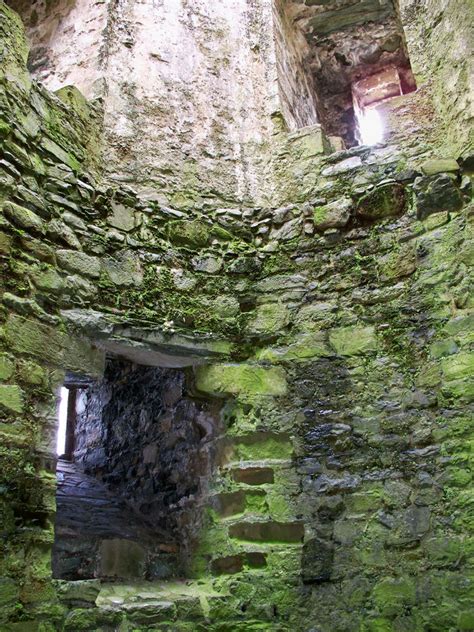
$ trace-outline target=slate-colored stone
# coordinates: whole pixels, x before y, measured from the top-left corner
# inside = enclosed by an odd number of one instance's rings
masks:
[[[422,220],[435,213],[447,211],[459,211],[463,204],[462,195],[453,178],[445,174],[431,176],[422,178],[417,178],[414,183],[414,190],[416,198],[417,212],[417,217]]]
[[[44,221],[35,213],[27,208],[11,202],[6,202],[3,206],[3,210],[7,218],[11,220],[17,227],[39,234],[44,234]]]
[[[334,548],[332,544],[318,538],[313,538],[304,543],[302,557],[302,579],[304,583],[318,583],[327,581],[330,579],[333,566]]]
[[[101,268],[101,264],[99,259],[86,254],[86,253],[60,249],[56,252],[58,263],[60,266],[71,272],[81,274],[87,277],[96,278],[100,277]]]

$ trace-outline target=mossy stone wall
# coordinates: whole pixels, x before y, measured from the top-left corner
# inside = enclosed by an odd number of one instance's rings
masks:
[[[472,263],[472,208],[469,172],[445,163],[446,155],[412,137],[401,146],[363,147],[330,155],[306,149],[301,135],[299,149],[279,167],[294,191],[293,204],[263,208],[177,209],[141,198],[130,188],[99,181],[94,160],[94,111],[88,117],[31,82],[23,68],[18,19],[1,4],[2,41],[8,62],[0,84],[2,142],[0,247],[2,268],[0,425],[2,552],[0,567],[0,625],[6,630],[318,630],[325,632],[472,630],[471,530],[472,488],[472,300],[470,270]],[[188,584],[140,588],[52,583],[50,562],[55,505],[54,444],[56,393],[66,370],[101,377],[106,351],[142,364],[186,368],[188,389],[198,397],[216,399],[222,410],[224,460],[210,488],[206,521]],[[337,224],[321,225],[321,207],[325,218],[337,215]],[[291,182],[291,170],[304,176]]]

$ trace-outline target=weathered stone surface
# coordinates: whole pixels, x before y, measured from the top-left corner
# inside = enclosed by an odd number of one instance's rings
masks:
[[[450,158],[445,159],[431,159],[426,161],[421,164],[421,170],[426,176],[430,176],[435,175],[440,173],[453,172],[458,172],[460,168],[456,160]]]
[[[235,555],[233,556],[229,556],[213,560],[211,564],[211,570],[214,574],[218,575],[225,574],[232,574],[240,572],[243,568],[244,559],[242,555]]]
[[[88,604],[92,607],[95,606],[95,603],[100,590],[100,580],[94,579],[90,580],[79,580],[72,582],[57,581],[57,590],[60,600],[69,604],[83,607]]]
[[[5,331],[6,338],[13,350],[20,353],[28,354],[40,359],[46,363],[60,366],[62,361],[65,343],[65,335],[60,331],[37,321],[12,314],[6,322]]]
[[[323,206],[319,206],[314,209],[314,224],[317,230],[325,230],[329,228],[343,228],[348,222],[350,217],[350,213],[353,203],[351,198],[342,198]]]
[[[197,247],[206,245],[210,237],[210,227],[202,221],[193,220],[195,221],[182,221],[170,222],[168,225],[168,235],[170,240],[178,245],[191,246]]]
[[[0,380],[8,380],[12,375],[14,371],[15,365],[13,358],[5,353],[0,353]]]
[[[19,588],[13,580],[13,579],[6,577],[0,577],[0,607],[2,608],[6,606],[14,604],[17,602],[19,595]]]
[[[422,178],[416,178],[414,185],[414,189],[416,197],[417,211],[417,215],[419,219],[426,219],[430,214],[446,211],[458,211],[462,206],[462,196],[454,181],[450,176],[443,174]]]
[[[8,411],[16,413],[22,412],[24,405],[24,395],[22,389],[16,385],[12,385],[0,384],[0,406]]]
[[[371,191],[360,199],[357,204],[357,213],[361,218],[369,220],[376,220],[399,215],[403,213],[405,206],[405,194],[403,186],[395,183],[380,186]]]
[[[29,79],[23,68],[27,55],[19,19],[0,2],[1,91],[0,129],[6,177],[0,180],[0,199],[32,209],[52,230],[34,235],[4,216],[2,352],[7,358],[4,386],[22,388],[25,406],[18,415],[4,408],[0,432],[0,519],[7,557],[1,563],[17,577],[22,591],[5,608],[9,628],[82,630],[140,628],[276,629],[371,630],[471,629],[466,538],[469,525],[469,463],[472,329],[467,267],[471,264],[468,132],[462,128],[470,113],[460,89],[469,76],[463,49],[468,0],[448,0],[445,7],[409,0],[400,5],[417,76],[430,75],[430,85],[381,105],[389,141],[377,148],[355,147],[331,155],[323,133],[337,122],[345,139],[353,143],[351,84],[370,75],[363,85],[374,88],[382,66],[390,65],[391,87],[399,80],[409,89],[409,72],[398,18],[386,2],[387,21],[344,26],[346,19],[368,20],[376,0],[341,8],[341,2],[283,2],[254,4],[194,2],[164,10],[159,3],[129,3],[122,13],[104,2],[58,3],[54,12],[42,4],[10,1],[23,11],[32,40],[31,66],[47,82],[73,77],[108,93],[91,105],[66,88],[57,98]],[[88,382],[88,413],[79,405],[80,443],[98,487],[101,477],[134,511],[114,505],[114,519],[99,521],[106,535],[73,539],[62,551],[63,568],[75,577],[97,575],[99,541],[127,538],[113,529],[147,528],[129,536],[146,550],[146,575],[157,580],[102,587],[110,599],[58,604],[50,580],[49,554],[54,508],[54,401],[64,375]],[[467,207],[416,220],[411,209],[411,188],[421,161],[462,153],[461,170],[433,175],[451,181]],[[65,518],[67,503],[85,531],[97,522],[98,498],[82,477],[56,515]],[[367,195],[364,211],[351,213],[348,222],[315,231],[312,209]],[[164,385],[162,369],[126,366],[114,386],[99,386],[104,353],[128,357],[136,363],[171,367]],[[123,285],[124,269],[112,283],[103,261],[120,262],[128,251],[141,262],[143,283]],[[57,249],[97,256],[100,277],[56,265]],[[321,39],[307,30],[312,16],[329,13],[329,23],[339,19],[342,26]],[[196,390],[191,374],[175,369],[212,362],[207,390]],[[96,81],[93,39],[105,32],[112,43],[100,58],[106,82]],[[322,125],[315,123],[310,79],[315,77]],[[120,229],[107,224],[114,203],[124,206]],[[267,525],[303,525],[306,543],[299,537]],[[81,28],[90,36],[79,65],[71,62],[81,47]],[[395,186],[402,186],[408,213],[398,210]],[[212,260],[224,263],[212,273],[193,265]],[[223,512],[212,511],[207,492],[220,496]],[[255,317],[262,317],[256,334],[245,329]],[[105,169],[95,172],[99,152],[106,158]],[[446,127],[440,130],[429,96]],[[305,48],[319,46],[318,59]],[[419,62],[429,48],[430,63]],[[93,130],[103,121],[103,137]],[[313,585],[301,591],[303,577]]]
[[[374,352],[377,347],[377,343],[375,333],[373,327],[358,327],[337,328],[330,331],[329,336],[330,343],[335,350],[339,355],[348,356]]]
[[[354,156],[341,161],[331,166],[326,167],[322,172],[322,175],[327,177],[341,174],[349,172],[362,166],[361,158],[357,156]]]
[[[270,361],[274,363],[294,361],[299,362],[306,362],[318,357],[325,357],[333,355],[333,352],[328,345],[325,334],[320,332],[302,334],[296,338],[296,342],[290,344],[287,346],[262,348],[256,355],[256,359]]]
[[[267,303],[257,307],[255,314],[250,320],[247,326],[247,332],[253,335],[262,335],[275,333],[284,329],[289,322],[290,318],[290,314],[288,309],[284,304],[276,303]]]
[[[383,615],[394,615],[398,613],[401,608],[409,607],[415,604],[416,598],[414,585],[410,578],[386,578],[375,585],[373,592],[373,596],[375,604]]]
[[[304,528],[302,524],[297,522],[293,523],[284,523],[272,522],[266,523],[260,522],[246,523],[242,523],[234,524],[229,527],[229,533],[231,537],[243,540],[265,542],[271,543],[276,542],[296,543],[301,542],[304,535]]]
[[[276,396],[285,394],[287,389],[285,373],[281,368],[265,368],[248,364],[220,364],[200,367],[195,368],[196,388],[201,391],[215,395],[233,394],[238,395],[269,395]]]
[[[217,273],[221,269],[223,264],[221,260],[215,257],[211,256],[205,257],[194,257],[192,260],[192,265],[194,270],[200,272],[211,274]]]
[[[4,202],[3,210],[7,218],[11,220],[18,227],[34,233],[42,234],[44,231],[44,222],[39,216],[29,209],[18,205],[12,202]]]
[[[106,274],[111,283],[120,287],[140,286],[143,280],[143,270],[139,259],[137,255],[130,251],[121,251],[116,257],[103,259],[102,264]]]
[[[116,202],[112,202],[111,205],[112,213],[108,216],[107,221],[112,227],[128,232],[135,228],[135,213],[133,208],[128,207]]]
[[[77,252],[70,250],[63,250],[61,249],[57,251],[57,259],[60,266],[74,273],[78,273],[91,278],[97,278],[100,276],[101,266],[99,259],[82,252]]]
[[[233,477],[236,482],[251,485],[260,485],[274,482],[274,472],[271,468],[259,467],[249,467],[247,468],[237,469],[232,471]]]
[[[302,557],[302,579],[304,583],[318,583],[330,580],[333,564],[334,550],[332,545],[318,538],[314,538],[304,543]]]

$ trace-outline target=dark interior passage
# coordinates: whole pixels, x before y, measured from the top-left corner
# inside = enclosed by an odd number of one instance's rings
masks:
[[[58,461],[56,536],[53,559],[53,572],[56,577],[71,579],[98,577],[122,577],[161,578],[185,575],[192,552],[198,540],[207,488],[216,453],[214,416],[206,403],[196,401],[187,394],[185,375],[182,370],[140,366],[121,360],[109,359],[103,380],[86,384],[73,375],[69,379],[68,421],[65,454]]]

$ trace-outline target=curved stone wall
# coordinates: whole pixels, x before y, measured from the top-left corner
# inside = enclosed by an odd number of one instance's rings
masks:
[[[0,405],[2,531],[5,543],[0,568],[1,622],[5,629],[59,630],[156,629],[355,631],[472,629],[472,585],[469,578],[470,416],[472,401],[472,300],[469,271],[472,264],[472,213],[470,173],[450,157],[438,153],[434,141],[399,125],[400,142],[329,154],[310,132],[281,137],[285,152],[274,156],[275,169],[292,204],[258,207],[197,205],[185,210],[142,197],[131,188],[98,181],[94,153],[94,110],[70,90],[62,101],[31,82],[25,70],[19,20],[1,5],[4,62],[1,89],[2,178],[1,183],[2,339]],[[148,366],[184,368],[194,397],[220,401],[225,430],[223,460],[208,489],[206,516],[187,581],[155,585],[124,586],[52,582],[50,564],[53,530],[55,485],[53,453],[56,393],[66,371],[101,377],[106,352]],[[393,115],[406,123],[413,113],[402,108]]]

